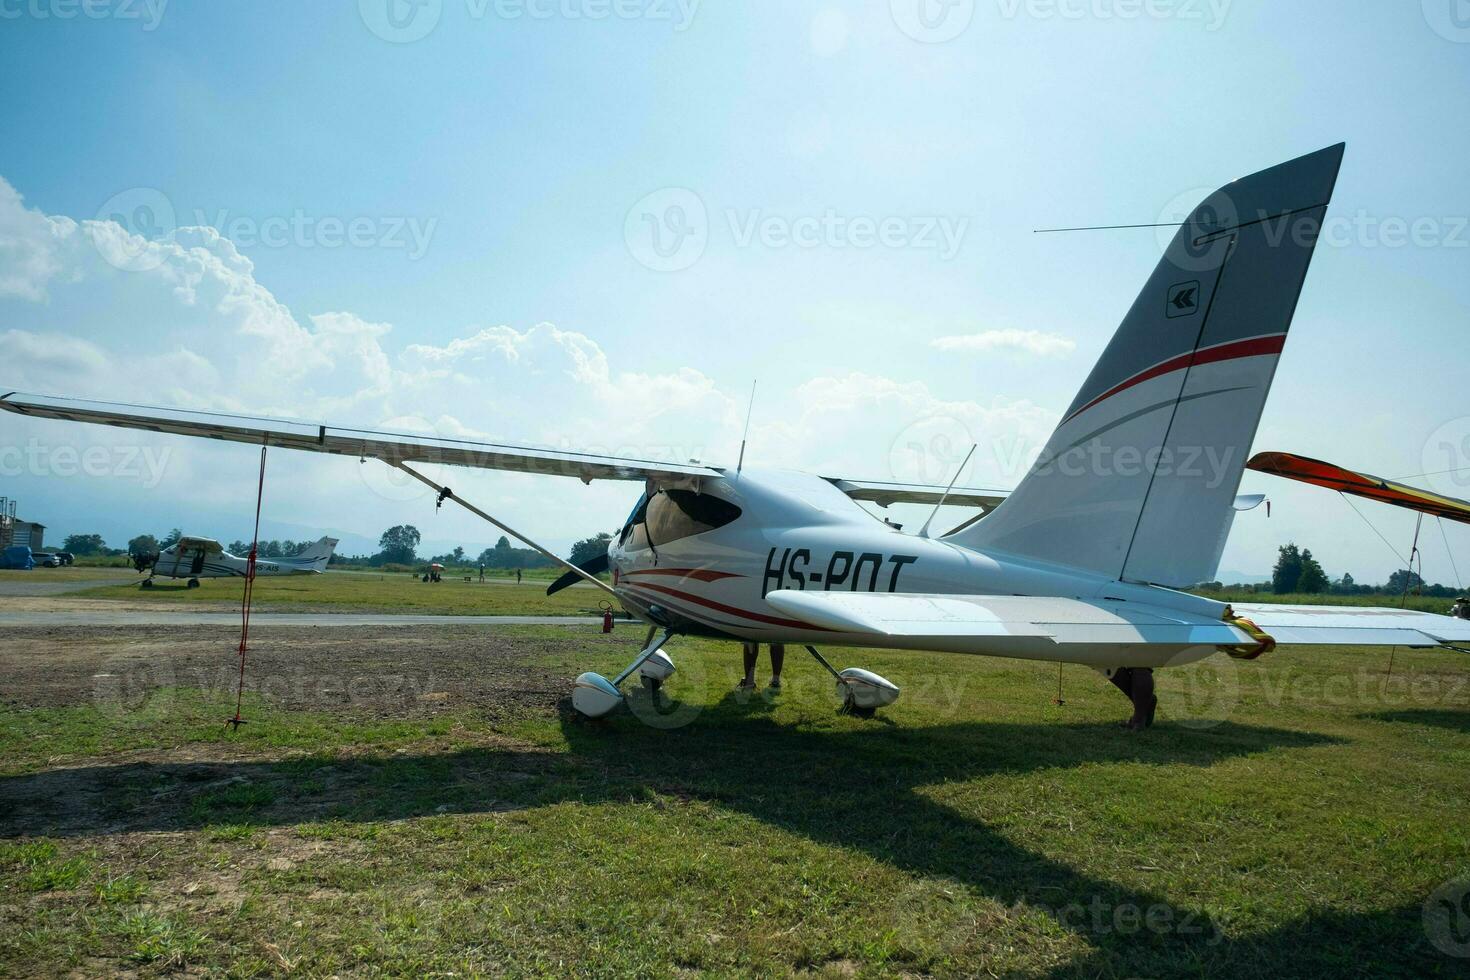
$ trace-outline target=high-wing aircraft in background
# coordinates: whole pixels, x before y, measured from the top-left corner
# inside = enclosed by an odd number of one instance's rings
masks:
[[[605,589],[651,627],[643,650],[612,680],[589,672],[577,678],[572,702],[583,714],[600,717],[622,704],[621,684],[635,673],[656,684],[674,672],[663,645],[683,634],[806,646],[835,677],[849,706],[866,712],[896,700],[898,688],[867,670],[831,670],[816,644],[946,651],[1092,665],[1132,700],[1132,728],[1151,725],[1156,705],[1152,671],[1217,654],[1254,659],[1278,642],[1426,646],[1470,640],[1470,622],[1404,610],[1332,607],[1234,606],[1175,590],[1214,578],[1235,509],[1239,483],[1344,153],[1341,143],[1229,183],[1207,197],[1184,222],[1030,471],[1012,493],[873,483],[808,473],[606,457],[507,445],[437,440],[304,423],[10,394],[0,398],[0,407],[35,418],[81,421],[375,459],[401,469],[536,548],[534,543],[410,466],[428,462],[641,483],[644,489],[602,561],[574,573]],[[934,503],[945,500],[989,511],[947,534],[907,533],[867,512],[857,501]],[[612,569],[611,586],[594,577],[598,565]]]
[[[186,579],[189,588],[199,587],[201,578],[246,577],[249,562],[247,557],[235,556],[224,550],[220,543],[211,539],[186,536],[160,551],[149,568],[149,577],[142,582],[142,587],[151,587],[155,577]],[[294,557],[284,558],[256,558],[254,574],[258,576],[317,574],[326,570],[338,541],[329,537],[324,537]]]

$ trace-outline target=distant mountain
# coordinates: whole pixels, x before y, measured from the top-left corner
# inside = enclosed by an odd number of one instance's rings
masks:
[[[1253,584],[1271,581],[1272,577],[1271,572],[1257,573],[1244,573],[1234,570],[1222,570],[1215,575],[1215,580],[1227,585],[1240,583]]]

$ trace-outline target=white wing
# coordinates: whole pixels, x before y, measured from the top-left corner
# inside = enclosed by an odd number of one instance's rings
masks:
[[[111,403],[10,392],[0,398],[0,408],[30,417],[84,422],[307,451],[375,458],[389,462],[426,462],[574,477],[587,482],[594,479],[642,480],[653,479],[666,484],[686,483],[721,474],[719,469],[698,464],[684,464],[563,451],[539,447],[500,444],[340,427],[290,420]]]
[[[768,593],[766,600],[785,614],[840,634],[840,642],[917,649],[931,649],[1112,666],[1162,666],[1189,649],[1207,656],[1216,647],[1241,647],[1255,645],[1248,633],[1218,619],[1129,601],[982,595],[899,594],[781,590]]]
[[[902,594],[782,590],[769,593],[766,601],[787,615],[845,635],[843,639],[875,645],[884,640],[892,645],[1021,656],[1037,656],[1037,639],[1050,644],[1056,659],[1075,659],[1066,648],[1156,647],[1162,650],[1199,646],[1250,647],[1256,638],[1228,622],[1189,612],[1132,601],[980,595]],[[1431,646],[1470,642],[1470,621],[1414,611],[1359,607],[1295,606],[1264,604],[1233,604],[1234,613],[1249,620],[1279,643]]]
[[[766,600],[784,612],[832,630],[911,638],[950,636],[998,637],[1017,636],[1046,637],[1057,643],[1144,642],[1239,644],[1251,642],[1247,634],[1219,620],[1134,602],[1043,597],[841,592],[782,590],[769,593]]]
[[[1236,613],[1250,620],[1280,643],[1315,644],[1435,646],[1444,643],[1470,643],[1470,621],[1447,616],[1402,609],[1344,606],[1258,604],[1231,604]]]
[[[947,494],[944,486],[856,480],[828,477],[828,481],[853,499],[874,502],[886,508],[891,503],[937,504],[942,497],[950,505],[980,507],[987,511],[992,510],[1004,500],[1009,491],[956,487]]]

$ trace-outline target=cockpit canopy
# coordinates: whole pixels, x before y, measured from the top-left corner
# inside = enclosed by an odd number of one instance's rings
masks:
[[[729,524],[739,518],[742,512],[738,506],[710,494],[681,489],[659,489],[641,498],[619,536],[619,545],[626,550],[641,550],[710,531]]]

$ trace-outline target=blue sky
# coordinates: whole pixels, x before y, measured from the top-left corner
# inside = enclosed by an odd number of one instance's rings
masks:
[[[646,0],[366,0],[329,3],[0,0],[0,177],[9,187],[0,209],[0,383],[10,387],[423,427],[566,445],[698,455],[718,463],[735,451],[751,378],[760,378],[751,459],[870,478],[933,476],[947,458],[913,460],[904,447],[979,440],[974,484],[1014,485],[1017,454],[1045,439],[1162,250],[1153,230],[1033,236],[1039,226],[1162,221],[1226,180],[1340,140],[1348,146],[1327,235],[1312,268],[1255,448],[1301,451],[1396,477],[1470,463],[1464,336],[1469,309],[1470,9],[1457,0],[1365,5],[1234,0],[926,0],[927,28],[911,0],[745,5]],[[161,480],[11,462],[0,480],[28,515],[61,532],[169,528],[236,538],[246,530],[252,452],[64,429],[0,418],[0,446],[129,445],[169,448]],[[368,535],[407,520],[437,541],[487,544],[495,535],[349,463],[279,458],[273,522]],[[1270,491],[1274,512],[1239,518],[1223,567],[1258,573],[1288,537],[1314,549],[1332,573],[1380,579],[1395,563],[1386,546],[1337,498],[1248,476],[1244,488]],[[501,474],[457,477],[516,523],[560,546],[618,521],[630,500],[626,486],[564,487]],[[94,223],[116,214],[128,233],[160,234],[170,247],[138,256]],[[1361,505],[1402,551],[1412,517]],[[1428,578],[1454,581],[1436,528],[1424,556]],[[1469,497],[1470,472],[1421,481]],[[662,223],[672,255],[657,254],[647,220]],[[1448,531],[1470,567],[1470,532]],[[863,231],[886,222],[890,237],[874,244]]]

